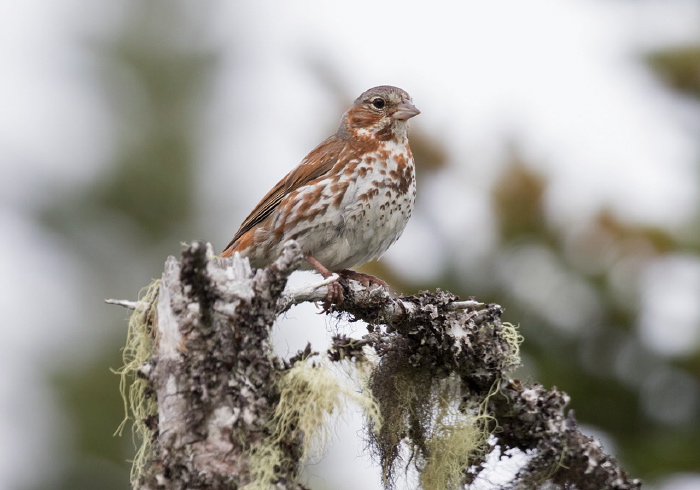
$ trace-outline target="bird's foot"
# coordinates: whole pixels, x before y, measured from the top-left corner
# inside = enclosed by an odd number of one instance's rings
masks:
[[[344,289],[347,285],[347,280],[353,280],[358,282],[366,288],[371,288],[374,284],[388,291],[390,290],[389,285],[384,281],[372,275],[347,269],[344,269],[339,272],[340,279],[327,285],[327,294],[323,306],[324,312],[330,312],[333,305],[337,306],[342,304],[344,300]],[[305,258],[314,268],[318,272],[326,279],[334,275],[311,255],[306,255]]]
[[[340,272],[341,280],[346,279],[351,279],[356,281],[363,285],[366,289],[373,285],[377,285],[388,291],[390,289],[388,284],[384,281],[372,275],[351,270],[345,269]]]
[[[323,309],[326,313],[332,310],[331,309],[332,305],[339,305],[343,303],[344,299],[343,287],[337,280],[327,285],[328,288],[326,298],[323,303]],[[332,276],[332,272],[331,272],[311,255],[306,255],[305,258],[314,268],[318,272],[326,279]]]

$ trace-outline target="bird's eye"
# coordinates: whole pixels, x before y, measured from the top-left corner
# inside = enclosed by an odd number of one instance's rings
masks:
[[[372,105],[377,109],[383,109],[385,106],[385,101],[383,98],[377,97],[372,100]]]

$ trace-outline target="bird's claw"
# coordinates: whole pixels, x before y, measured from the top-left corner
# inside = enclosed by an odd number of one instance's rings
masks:
[[[323,304],[323,312],[327,313],[331,311],[333,306],[337,306],[343,303],[344,299],[344,294],[342,285],[337,281],[331,283],[327,285],[327,289],[328,287],[326,298]]]
[[[339,272],[341,282],[342,281],[347,282],[348,279],[354,280],[362,284],[365,288],[369,288],[373,285],[377,285],[388,291],[390,286],[384,281],[372,275],[351,270],[345,269]]]

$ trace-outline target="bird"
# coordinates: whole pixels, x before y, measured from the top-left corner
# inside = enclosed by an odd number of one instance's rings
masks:
[[[350,269],[380,257],[401,235],[412,213],[416,196],[416,184],[414,160],[408,141],[408,120],[420,113],[407,92],[394,86],[384,85],[371,88],[360,95],[343,115],[337,132],[319,144],[266,194],[244,221],[220,256],[229,257],[236,253],[248,258],[252,267],[261,268],[271,263],[279,256],[286,241],[294,239],[298,243],[305,259],[299,269],[314,269],[326,278],[337,272],[341,277],[358,280],[366,286],[377,284],[387,288],[385,281]],[[326,305],[343,303],[343,289],[337,282],[329,283]]]

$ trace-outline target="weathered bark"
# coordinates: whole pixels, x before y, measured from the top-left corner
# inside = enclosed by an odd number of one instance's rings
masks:
[[[158,432],[153,460],[137,484],[141,488],[191,489],[195,488],[222,489],[236,488],[249,482],[246,448],[255,446],[266,436],[266,426],[275,407],[275,375],[284,367],[278,358],[271,355],[270,328],[276,317],[277,303],[288,276],[298,265],[300,256],[288,252],[266,270],[252,271],[245,261],[209,261],[205,245],[196,243],[184,251],[181,263],[171,256],[167,261],[160,287],[158,305],[157,351],[150,362],[149,377],[158,401]],[[279,484],[285,488],[293,488],[298,467],[285,468],[288,477]],[[297,460],[296,445],[292,443],[285,448]],[[222,306],[221,312],[215,309],[216,304]]]
[[[133,483],[135,489],[236,489],[251,483],[251,459],[256,447],[270,436],[271,421],[280,396],[277,380],[295,360],[315,355],[307,350],[286,363],[274,355],[270,342],[270,329],[277,316],[298,302],[324,300],[329,279],[300,290],[285,289],[287,278],[302,260],[298,247],[290,241],[279,260],[265,269],[252,271],[244,258],[213,259],[211,248],[196,242],[184,251],[181,262],[169,257],[158,293],[154,354],[138,371],[148,381],[158,404],[158,414],[151,421],[154,448],[142,474]],[[604,453],[598,442],[581,434],[571,412],[566,413],[567,394],[535,384],[529,386],[507,377],[518,366],[517,341],[512,338],[514,330],[501,324],[501,307],[471,300],[461,301],[448,292],[422,293],[416,296],[394,298],[381,288],[367,290],[354,281],[344,282],[345,302],[333,312],[369,323],[368,333],[360,340],[336,336],[326,355],[331,362],[364,358],[368,346],[380,357],[369,383],[381,409],[390,411],[398,388],[392,382],[402,377],[419,380],[427,395],[438,380],[453,380],[461,398],[460,410],[466,413],[477,409],[491,416],[477,422],[501,449],[535,450],[533,456],[512,483],[512,488],[536,488],[545,482],[570,488],[591,489],[636,489],[642,484],[629,478],[613,459]],[[410,438],[418,460],[430,457],[428,414],[417,415],[419,396],[411,402],[406,431],[387,432],[392,426],[369,434],[370,444],[384,470],[386,486],[391,486],[398,445]],[[297,480],[301,464],[303,434],[275,443],[290,463],[276,469],[275,484],[252,482],[260,488],[304,488]],[[481,448],[463,469],[462,482],[472,481],[491,446]],[[138,310],[147,306],[139,303],[116,302]],[[399,421],[405,414],[383,414]]]

